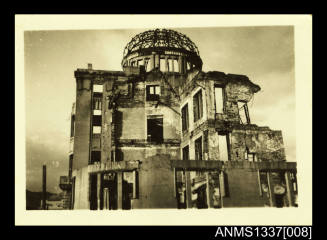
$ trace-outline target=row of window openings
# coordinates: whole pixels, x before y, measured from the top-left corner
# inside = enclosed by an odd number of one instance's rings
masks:
[[[202,91],[199,91],[198,93],[194,95],[193,100],[193,104],[194,122],[195,122],[202,118],[203,114],[203,110],[202,95]],[[189,127],[189,119],[188,104],[186,104],[182,109],[182,130],[184,131],[188,129]]]
[[[202,95],[202,91],[200,91],[193,97],[194,111],[194,121],[196,121],[202,117],[203,113]],[[224,89],[220,87],[215,87],[215,109],[216,113],[224,113]],[[240,117],[240,121],[242,124],[246,124],[250,123],[250,119],[249,114],[247,103],[243,101],[238,101],[238,108]],[[103,85],[93,84],[94,99],[94,103],[93,110],[101,110],[102,100],[102,94],[96,94],[103,92]],[[146,88],[146,100],[149,101],[154,100],[158,100],[161,93],[160,86],[158,85],[148,85]],[[183,116],[188,117],[186,113],[188,111],[187,104],[182,112],[184,112]],[[188,126],[184,119],[184,127]]]
[[[202,91],[199,91],[198,93],[194,95],[193,99],[194,121],[195,122],[202,118],[203,114],[203,108]],[[217,87],[215,87],[215,112],[219,114],[224,113],[224,93],[223,88]],[[242,101],[238,101],[238,107],[240,119],[240,123],[243,124],[248,124],[250,123],[250,119],[249,114],[247,103]],[[188,104],[186,104],[182,109],[182,129],[183,131],[188,130],[189,126],[189,121]]]
[[[227,134],[226,135],[218,134],[219,157],[219,160],[223,161],[227,161],[230,160],[230,153],[229,155],[230,149],[229,142],[229,138]],[[195,151],[195,160],[203,160],[202,140],[202,136],[201,138],[196,139],[194,143]],[[247,160],[251,162],[256,162],[258,161],[257,156],[255,153],[249,151],[249,150],[246,146],[245,156],[245,160]],[[183,161],[184,160],[189,160],[189,147],[187,144],[182,150]]]
[[[134,61],[131,62],[131,66],[136,67],[140,66],[144,66],[144,67],[146,71],[150,71],[151,70],[149,66],[150,59],[148,58],[143,59],[145,60],[141,59]]]
[[[147,85],[146,88],[146,100],[148,101],[152,101],[159,100],[159,98],[161,94],[161,86],[157,85]],[[101,110],[102,108],[102,92],[94,92],[93,101],[93,110]],[[93,85],[96,86],[103,86],[101,85]]]
[[[159,61],[160,67],[160,71],[165,72],[179,72],[179,64],[177,59],[173,59],[169,58],[167,59],[167,63],[165,58],[160,58],[160,63]],[[143,59],[145,60],[141,59],[134,61],[131,62],[131,66],[137,67],[140,66],[144,66],[146,71],[147,71],[151,70],[149,66],[150,59],[148,58]],[[191,67],[190,63],[187,63],[187,69],[189,70]]]
[[[226,161],[229,160],[229,156],[228,135],[223,135],[219,134],[218,136],[219,152],[220,156],[220,160]],[[202,141],[202,137],[200,137],[194,141],[195,155],[195,160],[203,160],[203,154]],[[182,150],[182,154],[183,160],[189,160],[189,147],[187,144]]]
[[[203,110],[202,91],[200,91],[194,95],[193,99],[194,117],[194,122],[195,122],[202,118],[203,114]],[[215,103],[216,113],[224,113],[224,99],[223,88],[215,87]],[[161,93],[161,89],[159,85],[148,85],[146,88],[146,100],[149,101],[159,100],[159,98]],[[242,124],[250,123],[249,113],[247,103],[239,101],[238,105],[240,120]],[[100,115],[102,107],[102,94],[96,94],[95,92],[93,100],[93,109],[95,115]],[[189,126],[188,111],[188,103],[182,109],[182,131],[187,130]],[[97,93],[102,92],[103,88],[99,88],[96,86],[104,86],[102,85],[94,85],[94,89],[97,90]],[[95,130],[98,134],[99,128],[100,127],[96,126]]]
[[[161,143],[163,142],[163,118],[161,117],[154,116],[150,116],[147,120],[147,140],[148,142]],[[93,134],[101,134],[102,116],[100,115],[93,115],[92,122],[93,130]]]

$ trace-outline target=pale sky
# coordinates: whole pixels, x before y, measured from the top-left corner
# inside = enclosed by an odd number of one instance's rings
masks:
[[[78,68],[87,68],[87,63],[92,63],[94,69],[109,70],[122,70],[120,65],[124,48],[134,35],[150,29],[134,29],[130,30],[116,30],[30,31],[25,32],[25,78],[26,108],[26,173],[27,189],[33,191],[41,191],[41,182],[42,164],[47,164],[47,191],[54,192],[59,191],[59,176],[68,174],[68,157],[71,107],[75,99],[75,84],[74,71]],[[286,152],[287,161],[296,161],[295,154],[295,90],[294,67],[294,42],[293,27],[283,26],[276,27],[230,27],[208,28],[173,28],[189,37],[198,47],[203,63],[203,71],[218,71],[229,73],[247,75],[253,83],[260,85],[261,91],[256,94],[249,106],[251,122],[260,126],[268,126],[273,130],[282,130]]]

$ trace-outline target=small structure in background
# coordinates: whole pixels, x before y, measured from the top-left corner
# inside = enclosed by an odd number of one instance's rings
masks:
[[[42,171],[43,169],[42,180],[42,205],[41,205],[43,210],[46,210],[47,209],[46,204],[47,193],[46,190],[46,165],[43,165]]]

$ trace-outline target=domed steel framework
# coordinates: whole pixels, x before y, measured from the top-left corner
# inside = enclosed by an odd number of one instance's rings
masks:
[[[123,53],[122,67],[126,66],[133,62],[132,58],[139,56],[145,56],[150,55],[157,54],[161,57],[170,55],[181,56],[191,65],[191,68],[196,67],[202,68],[202,61],[200,57],[198,48],[187,36],[183,34],[173,30],[163,29],[156,29],[143,32],[134,36],[130,42],[126,46]]]
[[[125,47],[123,56],[125,57],[130,54],[143,49],[154,48],[161,48],[173,50],[184,50],[190,53],[194,53],[199,56],[199,52],[197,46],[185,35],[173,30],[161,29],[157,29],[153,30],[149,30],[139,34],[132,38],[132,39]]]

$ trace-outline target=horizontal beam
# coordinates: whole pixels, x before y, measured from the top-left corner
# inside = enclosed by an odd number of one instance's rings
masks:
[[[272,170],[287,170],[292,171],[296,170],[296,162],[275,161],[267,162],[260,162],[238,161],[227,161],[211,160],[207,161],[201,160],[203,161],[195,160],[171,160],[171,166],[172,168],[188,170],[216,170],[229,169],[227,168],[233,169],[237,168],[242,169],[265,170],[267,171]]]
[[[188,170],[208,170],[221,169],[223,165],[223,161],[208,161],[190,160],[171,160],[171,166],[172,168]]]
[[[88,173],[109,172],[112,171],[118,172],[116,171],[132,171],[139,168],[139,161],[127,161],[111,162],[107,161],[109,162],[102,163],[98,163],[90,165],[88,165]]]

